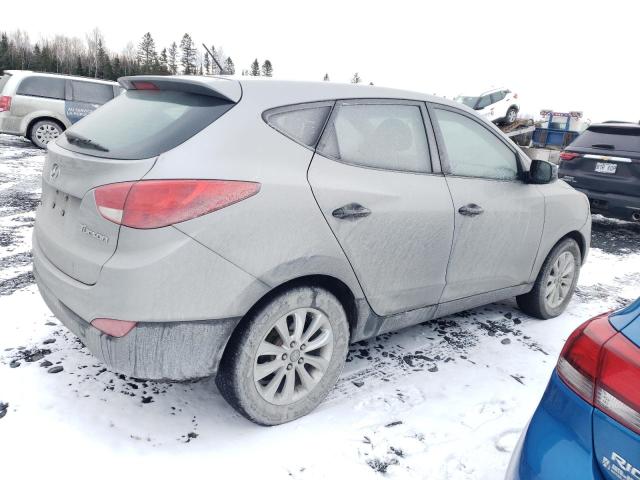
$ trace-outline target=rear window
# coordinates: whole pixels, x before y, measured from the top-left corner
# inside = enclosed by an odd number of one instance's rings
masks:
[[[609,150],[614,150],[634,152],[640,152],[640,128],[635,126],[625,127],[601,126],[591,126],[574,141],[571,146],[576,147],[597,148]]]
[[[113,86],[109,85],[91,82],[76,81],[72,81],[73,100],[77,101],[101,105],[114,98]]]
[[[66,80],[62,78],[58,78],[35,76],[31,76],[24,79],[20,84],[16,93],[19,95],[31,96],[65,100],[65,84]]]
[[[231,108],[235,104],[215,97],[174,91],[128,90],[78,122],[65,132],[57,141],[60,146],[70,150],[95,156],[124,160],[150,158],[178,146],[216,120]]]
[[[11,77],[11,75],[9,74],[5,74],[1,76],[0,77],[0,94],[8,82]]]

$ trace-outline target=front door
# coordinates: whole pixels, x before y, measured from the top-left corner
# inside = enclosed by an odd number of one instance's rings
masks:
[[[445,107],[434,106],[435,127],[438,132],[439,147],[447,181],[453,201],[455,213],[455,231],[452,252],[447,272],[446,285],[442,298],[443,302],[523,284],[529,279],[542,235],[544,220],[544,197],[536,185],[528,184],[522,181],[522,167],[515,150],[489,126],[458,110]]]
[[[393,100],[338,101],[318,146],[309,170],[308,179],[323,214],[351,264],[371,307],[378,315],[388,315],[437,303],[444,289],[446,271],[453,234],[453,207],[446,181],[437,166],[432,166],[431,159],[437,156],[432,132],[428,136],[425,127],[426,109],[422,103]]]

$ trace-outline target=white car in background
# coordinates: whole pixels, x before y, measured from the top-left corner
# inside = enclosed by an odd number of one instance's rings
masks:
[[[454,99],[458,102],[462,103],[475,110],[486,119],[496,123],[512,124],[516,120],[519,112],[518,95],[510,90],[505,88],[499,88],[487,91],[477,96],[472,96],[460,95]]]

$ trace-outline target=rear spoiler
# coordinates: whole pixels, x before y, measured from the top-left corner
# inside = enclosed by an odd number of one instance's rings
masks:
[[[170,76],[144,75],[134,76],[120,77],[117,82],[124,88],[128,90],[167,90],[184,92],[215,97],[235,103],[238,103],[242,95],[242,90],[240,84],[237,80],[215,77]]]

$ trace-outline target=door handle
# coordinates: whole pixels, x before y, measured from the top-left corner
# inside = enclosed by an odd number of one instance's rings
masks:
[[[370,215],[371,211],[367,208],[357,203],[350,203],[348,204],[336,209],[332,211],[332,216],[338,219],[356,219],[365,217]]]
[[[472,203],[470,203],[459,208],[458,212],[462,215],[467,216],[476,216],[484,212],[483,208],[480,206],[476,204]]]

